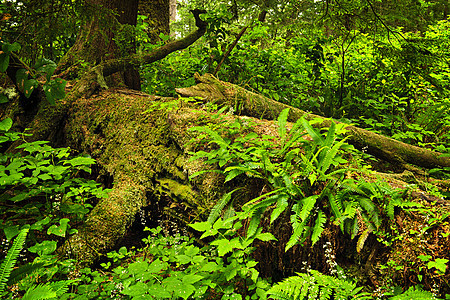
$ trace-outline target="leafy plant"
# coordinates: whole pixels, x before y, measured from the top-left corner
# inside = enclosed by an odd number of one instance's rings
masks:
[[[8,279],[16,263],[18,257],[23,248],[29,230],[29,226],[23,228],[15,239],[5,258],[3,260],[0,266],[0,296],[4,292]]]
[[[325,136],[304,119],[300,119],[288,129],[287,122],[289,110],[285,108],[278,118],[278,143],[274,137],[260,137],[255,133],[241,134],[239,121],[232,123],[226,132],[226,126],[221,126],[224,137],[218,132],[208,126],[195,127],[190,130],[202,133],[209,138],[209,145],[217,145],[208,151],[196,151],[191,159],[205,159],[206,163],[217,164],[220,169],[213,171],[225,173],[225,183],[243,175],[264,179],[271,190],[243,205],[243,215],[250,219],[246,234],[251,237],[257,230],[262,216],[268,208],[273,207],[270,218],[271,224],[289,207],[291,207],[290,219],[293,229],[293,233],[286,246],[286,250],[309,239],[313,245],[319,241],[328,219],[323,207],[327,200],[336,224],[340,224],[343,231],[352,232],[347,225],[351,221],[354,237],[358,232],[358,217],[368,215],[365,220],[370,229],[363,238],[367,238],[367,233],[375,230],[381,225],[380,215],[372,199],[379,197],[384,201],[385,196],[368,183],[350,187],[350,181],[341,182],[344,171],[347,171],[339,165],[348,162],[340,155],[341,149],[350,147],[338,135],[343,132],[343,125],[336,125],[332,121]],[[214,222],[222,209],[232,201],[232,192],[225,194],[212,210],[208,221]],[[343,201],[344,195],[361,192],[359,198],[354,196],[355,201]],[[393,208],[400,198],[395,198],[397,202],[391,200],[388,204],[389,216],[393,218]],[[194,177],[209,171],[202,171],[190,176]],[[303,138],[308,133],[312,141]],[[226,136],[237,136],[233,141]]]
[[[81,221],[91,208],[89,197],[94,198],[107,196],[107,191],[98,186],[94,181],[85,180],[78,177],[81,172],[91,173],[90,166],[95,160],[84,156],[71,157],[69,148],[54,148],[41,140],[29,143],[25,142],[16,148],[23,152],[0,154],[0,208],[2,209],[1,226],[5,239],[11,240],[16,236],[13,246],[8,252],[7,258],[2,266],[2,293],[6,285],[14,285],[20,291],[25,291],[24,299],[46,299],[58,297],[66,292],[73,281],[67,280],[67,275],[73,268],[73,259],[58,259],[54,253],[60,240],[68,235],[77,232],[69,225]],[[0,143],[6,143],[26,138],[28,134],[11,131],[12,119],[5,119],[0,124]],[[25,247],[28,251],[27,258],[34,258],[34,262],[25,265],[25,261],[20,261],[7,282],[6,280],[17,260],[18,252]],[[30,241],[25,244],[26,232]],[[5,292],[9,296],[14,295],[9,292]]]
[[[267,293],[271,299],[289,300],[316,299],[371,299],[370,294],[361,292],[362,287],[357,288],[355,284],[341,279],[325,275],[312,269],[309,273],[298,273],[297,276],[292,276],[287,278],[271,287]]]

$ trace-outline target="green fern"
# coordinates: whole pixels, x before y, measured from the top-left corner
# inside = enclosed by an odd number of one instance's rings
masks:
[[[324,226],[327,221],[327,218],[325,214],[322,210],[319,210],[313,229],[311,237],[312,245],[314,245],[320,238],[324,230]]]
[[[307,132],[312,138],[315,144],[319,146],[323,146],[325,141],[320,133],[312,127],[308,121],[303,118],[302,117],[301,122],[304,128]]]
[[[10,276],[7,282],[7,286],[12,285],[18,282],[24,278],[26,276],[33,273],[42,268],[45,264],[45,263],[40,262],[42,263],[29,263],[22,266],[12,271]]]
[[[58,297],[62,295],[67,292],[69,285],[73,283],[73,280],[62,280],[64,281],[59,281],[42,284],[29,288],[21,300],[37,300],[50,299]]]
[[[213,207],[208,217],[208,220],[206,220],[212,224],[215,222],[222,212],[226,205],[230,202],[232,193],[234,193],[237,189],[234,190],[228,193],[224,194],[220,201]]]
[[[286,137],[286,128],[287,120],[289,113],[289,108],[285,108],[280,114],[278,118],[278,132],[283,144],[284,144]]]
[[[292,212],[294,212],[290,219],[293,230],[293,232],[290,238],[285,247],[285,251],[287,251],[292,247],[300,242],[304,235],[307,228],[307,223],[309,220],[309,216],[311,215],[308,215],[306,219],[302,220],[300,218],[300,209],[298,204],[295,204],[292,208]]]
[[[5,290],[6,284],[11,273],[16,263],[18,257],[23,248],[29,229],[29,227],[25,227],[20,231],[18,235],[15,239],[12,246],[9,250],[5,258],[0,266],[0,295]]]
[[[368,299],[371,297],[366,293],[362,293],[360,292],[362,288],[357,288],[355,284],[353,283],[323,274],[313,270],[308,273],[296,273],[299,275],[290,277],[281,282],[274,285],[266,294],[272,299],[292,300],[315,299],[325,300],[330,299]]]
[[[408,300],[412,299],[417,300],[428,300],[432,299],[434,300],[438,300],[441,298],[438,298],[431,293],[432,292],[422,290],[419,286],[415,286],[417,287],[411,287],[405,292],[399,295],[389,298],[391,300]]]

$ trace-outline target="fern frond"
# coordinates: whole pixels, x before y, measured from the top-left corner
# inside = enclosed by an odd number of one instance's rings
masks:
[[[297,273],[297,276],[290,277],[274,285],[267,293],[272,299],[287,299],[291,300],[304,299],[315,299],[326,300],[331,298],[336,299],[368,299],[368,294],[360,292],[362,288],[357,288],[355,284],[350,282],[326,275],[312,269],[309,274],[301,273]]]
[[[52,282],[48,284],[53,291],[55,291],[57,296],[61,296],[62,295],[68,291],[70,285],[76,281],[74,280],[62,280],[60,281]]]
[[[386,206],[386,212],[388,217],[392,220],[394,217],[394,213],[395,209],[394,200],[392,198],[388,197],[388,202]]]
[[[232,191],[223,195],[223,196],[220,200],[212,209],[208,217],[207,221],[211,223],[212,224],[215,222],[220,215],[226,205],[230,202],[232,193],[236,191],[236,189]]]
[[[15,239],[12,246],[9,250],[4,260],[0,266],[0,294],[5,290],[6,284],[11,273],[14,267],[18,257],[22,249],[26,239],[27,233],[28,235],[29,228],[23,228]]]
[[[309,219],[312,210],[315,206],[316,200],[318,199],[319,195],[314,195],[306,198],[302,199],[302,207],[299,216],[302,221]]]
[[[426,300],[431,299],[440,300],[434,296],[431,292],[422,290],[420,287],[410,287],[407,291],[399,295],[390,298],[390,300],[408,300],[412,299],[417,300]]]
[[[308,121],[303,118],[302,117],[301,121],[304,128],[311,137],[315,143],[317,145],[321,146],[324,144],[324,140],[320,133],[311,126]]]
[[[63,280],[61,281],[57,281],[39,285],[29,288],[21,300],[37,300],[50,299],[58,297],[66,293],[69,287],[75,280]]]
[[[364,245],[371,231],[368,229],[366,229],[360,236],[357,242],[357,247],[356,249],[359,254],[363,248]]]
[[[336,138],[335,130],[336,128],[336,124],[333,122],[332,122],[328,130],[327,135],[324,142],[324,146],[327,146],[331,148]]]
[[[260,223],[262,216],[262,215],[264,212],[265,208],[260,208],[257,210],[253,211],[249,224],[247,231],[247,237],[251,237],[252,236],[256,233]]]
[[[283,145],[286,137],[286,128],[287,120],[289,113],[289,108],[285,108],[280,114],[278,118],[278,129],[279,135],[282,141],[282,143]]]
[[[271,225],[278,217],[279,217],[282,212],[284,212],[288,205],[289,195],[288,195],[285,193],[281,193],[277,195],[276,196],[277,200],[276,207],[272,212],[270,220]]]
[[[345,142],[345,138],[337,143],[331,148],[327,151],[326,152],[325,158],[321,161],[319,163],[319,167],[323,175],[325,172],[327,172],[331,164],[334,160],[339,150],[344,143]]]
[[[320,238],[324,230],[324,226],[327,221],[327,219],[325,213],[324,214],[322,210],[319,210],[315,223],[311,237],[312,243],[313,246]]]
[[[41,285],[43,284],[29,288],[23,297],[22,300],[35,300],[48,299],[54,298],[58,297],[56,291],[52,290],[49,284]]]
[[[336,219],[340,219],[342,215],[343,211],[342,206],[343,200],[345,193],[337,193],[336,195],[332,195],[331,192],[328,196],[329,201],[331,209]]]
[[[380,220],[378,211],[376,209],[377,207],[369,198],[365,197],[357,197],[362,209],[363,207],[370,217],[370,219],[377,229],[381,224],[381,220]]]
[[[21,266],[18,268],[12,271],[8,280],[7,285],[9,286],[18,282],[26,276],[33,273],[37,270],[41,268],[46,264],[44,263],[28,263],[28,264]]]
[[[307,220],[300,222],[297,214],[291,216],[291,223],[293,228],[293,232],[290,238],[285,247],[285,251],[287,251],[299,242],[303,234],[303,232],[306,226],[306,222]]]

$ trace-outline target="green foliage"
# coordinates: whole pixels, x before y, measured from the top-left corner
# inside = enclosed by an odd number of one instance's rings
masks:
[[[360,292],[362,288],[357,288],[355,284],[333,277],[322,274],[319,272],[313,270],[308,273],[300,273],[296,276],[289,277],[271,287],[271,289],[267,292],[271,299],[275,299],[286,300],[290,299],[294,300],[311,299],[318,299],[322,300],[329,299],[370,299],[369,294]]]
[[[60,79],[51,79],[52,76],[57,67],[56,63],[48,59],[40,58],[34,66],[34,70],[19,69],[16,73],[16,84],[19,90],[28,98],[30,97],[32,93],[40,84],[37,79],[42,75],[46,80],[42,87],[47,100],[53,105],[55,105],[55,100],[61,99],[65,97],[65,88],[67,81]],[[0,44],[4,52],[0,54],[0,73],[7,70],[9,63],[9,58],[12,52],[20,50],[20,46],[18,43],[10,44],[0,40]],[[6,95],[0,95],[0,103],[8,102]],[[32,76],[29,78],[30,72]]]
[[[17,237],[16,237],[12,246],[8,251],[7,255],[3,260],[0,266],[0,296],[4,292],[8,279],[16,263],[18,257],[23,248],[29,229],[29,227],[24,227],[19,233]]]
[[[220,235],[208,246],[201,248],[195,245],[194,240],[185,236],[175,235],[163,235],[161,228],[150,229],[150,236],[144,240],[147,245],[144,249],[138,250],[139,258],[128,264],[123,264],[122,258],[127,257],[126,249],[111,253],[107,256],[114,259],[114,264],[121,263],[108,273],[93,271],[87,268],[83,270],[76,288],[73,293],[68,293],[64,296],[76,299],[108,299],[112,296],[123,297],[127,299],[195,299],[211,297],[225,299],[265,299],[265,293],[269,286],[267,282],[259,277],[259,273],[255,268],[257,263],[248,255],[253,251],[248,243],[244,244],[240,243],[236,233],[230,231],[231,227],[221,221],[216,221],[213,228],[211,223],[198,223],[191,225],[200,231],[207,232],[214,230],[226,234]],[[233,251],[232,255],[223,241],[227,240],[231,237]],[[104,267],[109,268],[113,265],[109,261]]]
[[[438,300],[440,298],[438,298],[430,292],[422,290],[419,286],[415,287],[410,288],[405,292],[399,295],[389,298],[392,300],[407,300],[412,299],[423,300],[434,299]]]
[[[290,220],[293,229],[292,234],[286,246],[286,251],[298,244],[302,244],[309,239],[313,245],[319,241],[326,225],[329,220],[340,226],[341,230],[350,234],[352,238],[360,235],[357,250],[361,251],[369,233],[379,230],[383,219],[394,217],[394,208],[402,206],[403,202],[400,194],[396,193],[387,185],[362,181],[356,182],[352,179],[342,179],[346,169],[341,166],[348,161],[342,157],[342,149],[351,149],[339,135],[343,130],[343,125],[337,125],[332,122],[325,136],[304,119],[300,119],[289,130],[287,126],[288,108],[278,116],[278,129],[279,139],[270,136],[261,138],[255,133],[244,134],[245,130],[238,118],[234,123],[219,122],[219,124],[191,128],[190,130],[200,133],[200,137],[204,137],[210,147],[209,151],[196,151],[191,159],[203,159],[207,163],[217,165],[220,169],[213,170],[225,174],[225,182],[234,180],[240,176],[245,176],[263,179],[270,188],[269,191],[243,205],[242,212],[236,215],[239,220],[248,219],[247,237],[252,237],[258,230],[261,218],[267,209],[271,208],[270,223],[274,222],[290,207]],[[225,194],[214,207],[208,220],[211,224],[216,220],[220,213],[232,200],[233,191]],[[192,178],[209,171],[202,171],[191,175]],[[313,141],[304,138],[307,133]],[[360,228],[361,218],[364,226]],[[234,140],[227,137],[234,136]]]
[[[69,223],[74,224],[79,223],[89,211],[92,206],[94,199],[107,196],[107,190],[103,190],[96,182],[79,178],[80,173],[91,173],[90,167],[94,162],[92,158],[83,156],[71,157],[69,148],[54,148],[42,141],[24,142],[15,148],[23,152],[0,154],[0,209],[2,210],[1,223],[4,239],[8,241],[15,237],[14,242],[1,266],[1,292],[9,297],[15,294],[5,288],[13,285],[16,291],[27,291],[22,299],[49,299],[58,297],[65,293],[73,281],[67,279],[67,275],[73,268],[73,261],[69,259],[58,259],[54,253],[59,242],[69,234],[77,233]],[[4,144],[20,140],[25,140],[28,134],[11,132],[12,119],[5,119],[0,124],[0,143]],[[22,249],[28,250],[26,257],[18,261],[18,255]],[[26,258],[34,259],[33,263],[25,264]],[[28,241],[25,240],[28,232]],[[12,272],[13,266],[17,268]]]

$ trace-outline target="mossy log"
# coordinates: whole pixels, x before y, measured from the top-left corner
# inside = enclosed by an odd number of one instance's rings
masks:
[[[206,74],[202,76],[196,74],[197,85],[187,88],[180,88],[176,89],[177,93],[184,97],[200,97],[207,101],[212,101],[232,106],[239,112],[237,113],[257,118],[275,120],[282,110],[289,107],[290,111],[288,121],[294,122],[300,118],[303,117],[309,120],[322,117],[297,109],[252,92],[233,84],[221,81],[210,74]],[[402,165],[406,163],[427,168],[444,167],[450,167],[450,157],[441,157],[441,153],[431,151],[427,149],[414,146],[377,134],[373,132],[350,125],[347,125],[347,131],[348,141],[356,147],[385,160]],[[326,127],[330,125],[331,119],[321,123],[320,126]]]

